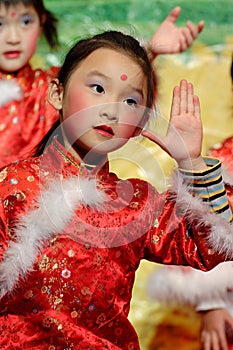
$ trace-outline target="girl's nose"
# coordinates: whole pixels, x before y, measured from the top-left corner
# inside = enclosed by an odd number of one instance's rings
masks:
[[[118,110],[119,108],[118,103],[106,103],[105,105],[104,103],[100,109],[99,113],[101,117],[106,119],[110,121],[118,121],[119,118],[118,117],[119,112]]]
[[[7,28],[6,37],[6,39],[7,43],[14,44],[18,44],[20,41],[20,35],[19,31],[15,25],[12,25]]]

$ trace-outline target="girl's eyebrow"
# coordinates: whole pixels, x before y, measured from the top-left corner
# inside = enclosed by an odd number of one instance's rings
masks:
[[[34,16],[34,13],[31,11],[30,10],[20,13],[17,14],[16,12],[14,17],[18,16],[19,17],[30,16]],[[3,19],[7,17],[7,15],[0,15],[0,19]],[[10,13],[10,17],[12,17],[11,15]]]
[[[88,74],[88,77],[97,76],[102,77],[108,80],[112,79],[111,78],[102,73],[97,70],[92,70],[94,71],[90,71]]]
[[[32,11],[28,10],[28,11],[23,12],[18,15],[22,17],[25,16],[34,16],[34,13]]]
[[[107,80],[111,80],[111,77],[107,76],[104,74],[96,70],[94,70],[88,73],[88,77],[97,76],[105,78]],[[134,91],[140,95],[141,95],[142,99],[144,97],[143,90],[139,88],[137,88],[128,83],[126,84]]]

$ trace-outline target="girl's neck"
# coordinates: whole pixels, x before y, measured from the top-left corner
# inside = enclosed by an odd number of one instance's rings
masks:
[[[30,68],[30,65],[28,64],[26,65],[17,71],[15,72],[9,72],[1,71],[0,69],[0,79],[9,79],[14,78],[18,76],[18,74],[22,72],[23,75],[26,68],[27,71],[28,67]]]
[[[96,166],[100,166],[100,165],[105,163],[107,159],[107,156],[105,155],[99,155],[95,153],[89,152],[88,156],[86,156],[82,157],[70,144],[68,140],[64,137],[63,139],[65,148],[72,154],[72,156],[79,160],[86,168],[90,170],[96,167]]]

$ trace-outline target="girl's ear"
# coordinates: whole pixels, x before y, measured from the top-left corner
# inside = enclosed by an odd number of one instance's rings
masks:
[[[55,109],[60,110],[62,109],[63,91],[63,88],[61,84],[59,83],[58,79],[52,79],[50,83],[48,89],[48,101]]]

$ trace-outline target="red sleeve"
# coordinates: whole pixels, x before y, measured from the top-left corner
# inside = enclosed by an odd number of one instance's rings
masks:
[[[208,244],[207,239],[211,232],[209,223],[203,220],[202,225],[197,221],[185,218],[176,201],[171,198],[171,193],[167,192],[162,201],[159,194],[156,200],[156,207],[161,209],[156,209],[154,220],[154,226],[149,230],[145,244],[144,257],[148,260],[159,263],[177,265],[189,265],[195,268],[205,270],[211,269],[219,263],[226,260],[226,256],[217,252],[212,250]],[[216,214],[209,214],[216,218]],[[224,220],[221,221],[225,224]]]

